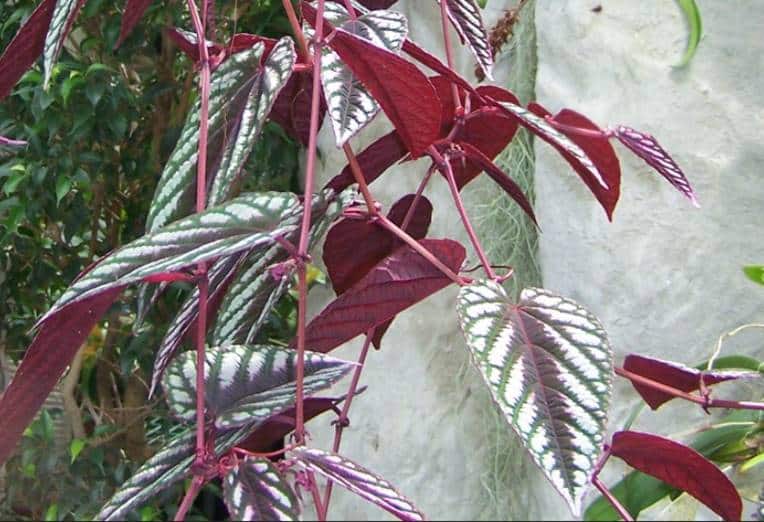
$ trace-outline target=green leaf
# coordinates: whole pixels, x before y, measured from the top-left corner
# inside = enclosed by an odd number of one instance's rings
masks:
[[[67,175],[62,174],[57,177],[55,189],[56,195],[56,201],[57,205],[60,204],[61,200],[70,192],[72,185],[71,179]]]
[[[744,272],[748,278],[757,283],[764,285],[764,265],[750,265],[743,268]]]
[[[241,462],[224,477],[223,484],[223,497],[230,516],[233,520],[299,520],[300,507],[298,499],[289,483],[283,477],[276,466],[268,460],[263,458],[247,458]]]
[[[688,64],[694,55],[702,35],[702,21],[699,8],[697,6],[695,0],[677,0],[686,17],[690,30],[687,46],[678,67],[682,67]]]
[[[73,283],[43,318],[41,322],[68,304],[105,291],[109,289],[137,282],[150,276],[175,272],[198,263],[229,255],[258,246],[272,244],[275,237],[287,234],[296,228],[301,206],[293,193],[266,192],[245,194],[227,203],[187,217],[123,246],[106,257],[95,267]]]
[[[81,452],[86,446],[86,441],[78,438],[74,438],[71,442],[69,447],[70,457],[71,455],[70,463],[73,464],[76,460]]]
[[[52,75],[53,68],[60,54],[64,41],[79,10],[84,2],[84,0],[57,0],[45,40],[43,53],[44,65],[44,86],[46,90]]]
[[[208,205],[214,205],[229,199],[238,191],[242,170],[261,132],[265,122],[277,97],[291,76],[296,59],[294,43],[291,37],[284,37],[276,43],[262,68],[260,68],[251,82],[251,86],[234,138],[228,140],[218,169],[213,181],[208,200]]]
[[[205,371],[205,396],[206,412],[218,429],[236,428],[251,423],[265,420],[272,415],[286,409],[295,402],[296,352],[292,350],[262,345],[233,345],[209,348],[206,352]],[[196,367],[195,352],[191,351],[182,354],[170,365],[162,381],[168,405],[175,416],[184,422],[194,422],[196,413],[195,391]],[[353,364],[309,351],[305,354],[304,379],[305,396],[309,396],[332,385],[352,369]]]
[[[44,521],[48,522],[49,521],[58,521],[58,506],[56,503],[52,503],[47,509],[44,516]]]
[[[198,98],[189,112],[179,139],[160,177],[150,208],[147,220],[147,231],[152,232],[189,213],[193,207],[198,150],[200,101]],[[233,55],[219,66],[211,76],[209,107],[208,167],[215,166],[216,156],[226,136],[230,135],[233,128],[238,122],[253,82],[257,77],[264,46],[260,42],[251,49]],[[207,170],[212,174],[212,167]]]
[[[531,288],[522,291],[518,305],[511,303],[504,289],[496,282],[480,281],[460,289],[457,309],[464,334],[474,362],[481,372],[494,399],[536,463],[568,503],[575,517],[580,514],[582,501],[590,483],[591,476],[602,449],[611,394],[613,370],[612,350],[600,322],[577,303],[544,290]]]
[[[28,177],[28,173],[26,169],[23,165],[15,165],[11,170],[11,174],[5,182],[3,186],[3,192],[8,195],[15,193],[22,181],[23,181]]]
[[[760,371],[762,363],[758,360],[744,355],[732,355],[728,356],[725,356],[714,359],[713,368],[717,370],[738,369],[750,370],[756,372]],[[708,361],[704,361],[704,362],[695,366],[696,369],[702,370],[706,370],[708,366]]]

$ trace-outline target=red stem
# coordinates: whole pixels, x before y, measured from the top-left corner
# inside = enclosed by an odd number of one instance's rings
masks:
[[[357,18],[355,10],[352,4],[352,0],[344,0],[345,7],[348,13],[351,20],[355,20]]]
[[[358,360],[358,364],[353,375],[347,396],[344,403],[339,417],[336,421],[333,449],[334,454],[338,452],[341,444],[343,432],[346,426],[348,419],[348,414],[355,394],[357,390],[368,352],[376,329],[372,328],[366,333],[366,337]],[[329,480],[327,484],[323,504],[326,509],[325,515],[327,514],[332,492],[333,485],[333,481]]]
[[[630,513],[626,509],[618,500],[599,478],[595,476],[592,479],[592,483],[611,504],[621,517],[625,521],[629,522],[634,520]]]
[[[436,162],[445,172],[451,192],[454,201],[466,231],[480,260],[488,278],[492,280],[496,280],[496,276],[485,253],[474,229],[470,221],[462,200],[459,191],[450,162],[443,158],[434,147],[430,147],[430,153]]]
[[[282,3],[285,10],[294,35],[297,40],[301,58],[306,61],[308,61],[310,57],[310,53],[299,21],[296,14],[293,6],[291,0],[282,0]]]
[[[302,260],[306,259],[308,253],[315,171],[317,151],[317,137],[319,124],[320,94],[321,90],[320,77],[320,52],[323,29],[324,0],[318,0],[314,50],[313,69],[313,86],[311,105],[310,129],[305,176],[305,185],[303,203],[304,207],[298,251]],[[307,310],[307,286],[306,267],[304,262],[300,262],[298,269],[298,287],[299,295],[298,304],[297,349],[298,354],[296,372],[296,425],[295,436],[298,444],[304,443],[304,389],[303,384],[304,374],[305,333]]]
[[[420,183],[415,194],[415,196],[407,212],[401,225],[401,229],[406,232],[408,226],[413,218],[415,211],[422,196],[423,192],[430,180],[435,170],[435,165],[431,165],[426,174]]]
[[[756,402],[715,399],[710,397],[704,397],[692,394],[655,381],[637,374],[630,372],[617,366],[614,371],[618,375],[640,384],[644,385],[673,396],[679,398],[698,404],[706,408],[726,408],[735,409],[764,410],[764,403]]]
[[[449,19],[448,12],[447,0],[440,0],[441,20],[445,50],[448,67],[453,70],[455,70],[448,23]],[[454,102],[455,111],[459,113],[462,107],[458,87],[455,83],[452,83],[452,91]]]
[[[174,520],[182,522],[185,518],[196,497],[204,484],[204,480],[201,476],[197,475],[193,479],[189,488],[186,493],[176,514]]]
[[[360,166],[350,144],[346,142],[342,147],[351,168],[351,171],[356,181],[363,196],[369,212],[372,216],[378,214],[378,212],[374,198],[371,194]]]

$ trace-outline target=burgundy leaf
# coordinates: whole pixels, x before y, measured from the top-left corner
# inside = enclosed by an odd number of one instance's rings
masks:
[[[520,188],[516,183],[477,148],[468,143],[460,143],[459,146],[461,146],[467,157],[468,161],[472,161],[488,174],[527,214],[536,225],[538,225],[532,206]]]
[[[47,32],[56,2],[55,0],[43,0],[20,29],[0,57],[0,99],[7,97],[17,82],[35,61],[43,51]]]
[[[168,27],[164,30],[167,37],[185,54],[195,63],[199,61],[199,48],[197,43],[196,34],[174,27]],[[211,56],[219,54],[222,48],[218,45],[208,41],[207,49]]]
[[[382,9],[386,9],[395,4],[398,0],[359,0],[359,3],[365,7],[372,10]]]
[[[356,156],[367,184],[370,184],[389,168],[403,158],[408,153],[405,145],[396,130],[378,139]],[[339,193],[356,182],[349,164],[347,165],[340,174],[331,179],[325,188],[330,188]]]
[[[733,371],[702,371],[680,364],[644,356],[630,354],[625,358],[623,368],[629,372],[672,387],[684,392],[693,392],[700,389],[701,374],[704,384],[708,386],[722,382],[746,377],[759,376],[757,372]],[[632,385],[649,406],[654,410],[669,401],[675,398],[675,396],[636,382],[632,381]]]
[[[117,287],[64,307],[45,321],[28,349],[11,383],[0,399],[0,419],[2,419],[2,437],[0,437],[0,465],[8,459],[25,429],[34,417],[95,325],[125,287]]]
[[[153,0],[127,0],[121,21],[120,34],[114,48],[118,48],[130,34],[138,23]]]
[[[666,438],[646,433],[630,431],[622,431],[614,434],[611,449],[612,455],[619,457],[632,467],[685,492],[697,499],[726,520],[741,520],[742,510],[742,502],[734,485],[720,469],[693,449]]]
[[[446,65],[441,60],[410,40],[406,39],[401,49],[413,58],[432,70],[437,73],[444,76],[461,88],[470,93],[480,97],[475,88],[461,76]]]
[[[652,167],[691,201],[694,206],[699,207],[695,194],[689,182],[680,168],[652,135],[624,126],[618,126],[615,131],[616,137],[628,148]]]
[[[323,259],[335,293],[341,295],[359,281],[378,263],[394,251],[402,243],[387,230],[369,220],[346,218],[333,225],[327,234],[323,252]],[[421,197],[406,232],[416,239],[421,239],[426,235],[431,219],[432,205],[425,197]],[[388,218],[400,227],[414,199],[415,195],[407,195],[397,202],[390,211]]]
[[[364,332],[387,321],[402,311],[450,284],[451,280],[407,244],[399,248],[380,262],[363,278],[327,306],[306,328],[306,348],[325,353]],[[453,271],[459,272],[466,255],[464,247],[457,242],[447,239],[423,239],[418,242]]]
[[[270,114],[270,119],[282,127],[288,135],[299,140],[302,144],[307,146],[309,139],[310,121],[310,109],[312,94],[312,71],[296,71],[291,76],[276,100]],[[326,103],[321,95],[321,106],[319,116],[319,127],[323,120],[326,109]]]
[[[328,42],[330,47],[341,57],[343,61],[374,97],[395,127],[413,157],[417,159],[437,139],[440,123],[440,101],[434,87],[415,65],[396,55],[342,29],[337,29]]]
[[[580,147],[591,159],[601,173],[608,185],[608,189],[603,187],[586,168],[576,161],[574,157],[559,145],[551,143],[557,150],[575,170],[600,203],[607,215],[609,220],[612,221],[614,211],[620,195],[620,189],[621,173],[619,161],[611,144],[606,136],[596,137],[568,131],[563,128],[561,132]],[[566,126],[603,132],[598,126],[580,113],[568,109],[564,109],[552,118],[556,122]],[[527,109],[544,119],[552,115],[544,107],[536,103],[530,103]]]

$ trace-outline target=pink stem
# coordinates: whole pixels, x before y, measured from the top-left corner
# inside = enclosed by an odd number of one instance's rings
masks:
[[[476,233],[470,221],[458,189],[450,162],[445,159],[434,147],[430,147],[429,153],[445,172],[453,199],[468,235],[479,258],[488,278],[492,280],[496,280],[496,276],[478,238]]]
[[[453,52],[452,52],[448,22],[449,21],[448,12],[447,0],[440,0],[441,20],[445,50],[448,65],[450,69],[455,70],[454,65]],[[452,83],[452,92],[454,100],[454,105],[456,112],[459,112],[462,107],[458,86],[454,83]]]
[[[615,373],[636,383],[644,385],[673,396],[679,398],[698,404],[706,408],[724,408],[737,409],[764,410],[764,403],[747,401],[740,401],[716,399],[709,397],[703,397],[686,392],[631,372],[619,367],[615,367]]]
[[[185,518],[196,497],[204,484],[204,480],[201,476],[197,475],[193,479],[189,488],[186,493],[178,510],[176,513],[174,520],[182,522]]]
[[[597,476],[592,478],[592,483],[612,505],[624,521],[630,522],[634,520],[630,513],[626,509],[605,485],[600,480]]]
[[[552,116],[548,116],[544,119],[558,130],[591,138],[608,139],[613,135],[613,131],[603,131],[591,129],[586,129],[568,125],[557,122]]]
[[[301,57],[306,61],[310,58],[310,53],[301,26],[294,9],[291,0],[282,0],[282,3],[285,10],[294,35],[298,42]]]
[[[308,253],[315,171],[317,151],[317,138],[319,122],[320,98],[321,89],[320,78],[320,63],[321,41],[323,37],[324,5],[324,0],[318,0],[315,35],[318,40],[314,43],[313,56],[313,87],[311,103],[311,109],[310,128],[305,177],[304,206],[299,245],[298,249],[301,259],[305,259]],[[305,263],[301,262],[298,269],[298,287],[299,295],[298,304],[297,349],[298,354],[296,372],[296,426],[295,435],[298,443],[304,443],[304,389],[303,384],[304,374],[305,333],[307,310],[307,280]]]
[[[351,20],[355,20],[357,18],[355,10],[352,4],[352,0],[344,0],[345,7],[348,13]]]
[[[346,426],[348,419],[348,415],[354,396],[357,390],[368,352],[376,329],[372,327],[367,333],[359,358],[358,363],[352,378],[348,393],[339,417],[336,422],[333,450],[334,454],[338,452],[341,444],[343,432]],[[323,503],[328,513],[328,508],[331,498],[333,485],[333,481],[329,480],[327,485]]]
[[[350,144],[346,142],[343,146],[343,150],[350,166],[355,179],[364,198],[368,211],[371,215],[375,215],[378,213],[375,200],[371,194],[360,166]]]
[[[429,182],[435,170],[435,165],[432,165],[428,170],[417,189],[415,196],[407,212],[401,225],[401,230],[406,231],[413,217],[424,190]]]

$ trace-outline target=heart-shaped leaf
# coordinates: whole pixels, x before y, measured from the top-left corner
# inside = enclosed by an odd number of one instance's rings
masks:
[[[406,156],[407,149],[396,130],[379,138],[360,153],[356,157],[367,184],[371,184],[375,180],[389,168]],[[354,184],[355,179],[349,164],[325,186],[339,192]]]
[[[247,458],[242,461],[223,478],[223,497],[230,516],[234,520],[250,521],[263,520],[272,520],[295,521],[299,520],[300,507],[299,502],[292,488],[273,463],[266,459],[260,458]]]
[[[237,126],[232,137],[228,138],[208,196],[208,205],[212,206],[228,200],[239,191],[241,180],[242,170],[260,134],[275,101],[291,75],[296,59],[296,53],[292,37],[283,37],[278,42],[252,80],[248,95]]]
[[[252,248],[273,243],[274,237],[284,235],[295,229],[301,206],[293,193],[266,192],[245,194],[224,204],[187,217],[123,246],[108,256],[93,269],[71,285],[42,320],[69,304],[115,287],[137,282],[154,274],[177,271],[198,263],[229,255]]]
[[[492,70],[493,64],[493,55],[487,32],[484,27],[479,7],[474,0],[447,0],[448,16],[463,40],[467,42],[478,63],[488,79],[493,80]],[[439,4],[441,0],[437,0]]]
[[[702,371],[680,364],[644,356],[630,354],[625,358],[623,368],[629,372],[672,387],[685,392],[697,391],[701,385],[701,380],[707,386],[726,381],[749,377],[760,377],[760,374],[754,372],[732,371]],[[632,385],[649,406],[654,410],[669,401],[675,398],[675,396],[632,380]]]
[[[612,437],[611,454],[620,458],[632,467],[657,478],[691,495],[722,517],[723,520],[741,520],[742,510],[742,502],[735,486],[720,469],[695,450],[666,438],[646,433],[627,431],[617,433]]]
[[[114,48],[118,48],[131,33],[143,16],[146,10],[153,1],[154,0],[127,0],[121,20],[120,33]]]
[[[451,280],[407,244],[397,249],[371,269],[365,276],[331,303],[306,326],[305,341],[306,347],[310,350],[326,353],[352,338],[386,322],[402,311],[449,285]],[[464,247],[452,240],[423,239],[418,242],[454,272],[459,272],[466,254]]]
[[[63,44],[80,9],[86,0],[56,0],[56,3],[45,40],[43,53],[44,59],[44,85],[47,90],[53,68],[63,47]]]
[[[517,304],[511,303],[504,289],[497,282],[481,281],[462,288],[459,297],[457,311],[473,360],[481,372],[496,402],[534,460],[569,504],[574,515],[578,515],[595,466],[602,449],[612,385],[612,351],[606,335],[597,319],[575,302],[541,289],[524,289]]]
[[[215,420],[216,429],[226,429],[262,421],[292,405],[295,399],[296,351],[264,345],[233,345],[211,348],[206,351],[205,374],[205,401],[207,415]],[[182,421],[194,422],[196,413],[195,390],[196,368],[195,351],[182,353],[169,367],[162,381],[168,403],[174,415]],[[315,353],[309,353],[305,355],[304,392],[309,396],[330,386],[352,369],[353,364]]]
[[[669,154],[657,141],[652,135],[624,126],[618,126],[615,131],[616,137],[635,154],[642,159],[692,202],[694,206],[699,207],[699,203],[691,186],[685,175]]]
[[[239,120],[253,83],[259,76],[260,63],[264,50],[264,45],[260,44],[244,52],[233,55],[222,63],[211,75],[209,106],[208,172],[215,172],[215,167],[219,160],[226,136],[230,136]],[[198,152],[200,101],[198,98],[189,112],[176,146],[166,164],[156,188],[147,219],[146,230],[152,232],[186,215],[192,210],[195,185]]]
[[[336,454],[302,446],[294,450],[293,454],[301,465],[310,470],[320,474],[384,509],[402,520],[424,520],[424,515],[407,499],[396,490],[394,486],[384,479],[346,458]]]
[[[56,4],[56,0],[43,0],[36,8],[5,49],[0,57],[0,99],[7,97],[17,82],[34,63],[42,52],[45,46],[46,33],[51,21]]]
[[[610,222],[620,195],[621,172],[619,161],[612,146],[604,132],[601,138],[574,132],[567,132],[563,128],[561,132],[580,147],[594,163],[602,174],[608,186],[607,188],[603,187],[583,164],[577,161],[565,148],[558,144],[551,143],[576,171],[589,189],[595,196],[605,211]],[[603,132],[599,127],[583,115],[569,109],[564,109],[552,118],[555,122],[571,127],[600,132]],[[542,106],[532,102],[528,108],[532,112],[542,118],[553,116]]]

